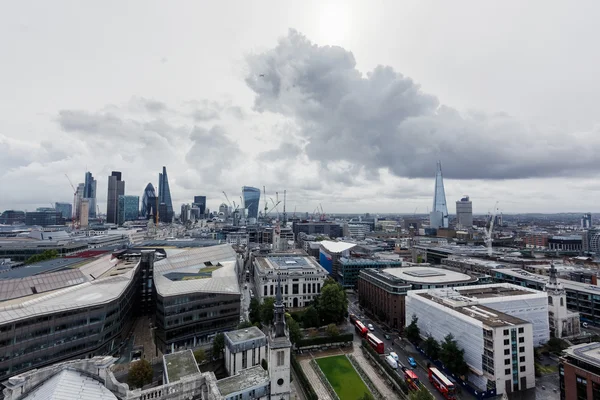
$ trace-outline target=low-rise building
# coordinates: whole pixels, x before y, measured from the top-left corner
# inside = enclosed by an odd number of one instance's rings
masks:
[[[436,268],[425,265],[409,267],[380,269],[365,269],[360,271],[358,282],[359,301],[361,306],[373,314],[390,327],[394,329],[402,329],[405,324],[405,298],[407,291],[415,289],[430,288],[438,288],[452,286],[463,286],[477,283],[478,279],[468,275],[440,268]]]
[[[267,351],[268,349],[268,344],[266,336],[261,330],[254,326],[248,328],[227,332],[225,334],[225,366],[229,375],[234,375],[245,369],[261,365],[261,361],[268,359]]]
[[[283,301],[287,308],[301,308],[309,305],[313,300],[315,296],[319,294],[327,276],[327,271],[313,259],[307,255],[279,253],[263,257],[256,257],[253,262],[254,276],[254,281],[258,297],[261,302],[268,297],[275,297],[276,293],[277,280],[281,278]]]
[[[600,398],[600,343],[594,342],[575,345],[570,347],[564,351],[560,359],[559,370],[560,400],[580,399],[595,399]]]
[[[497,394],[511,393],[535,387],[533,340],[533,327],[530,322],[498,311],[480,304],[474,305],[460,299],[450,299],[429,295],[428,290],[408,291],[406,302],[406,314],[417,315],[420,332],[423,337],[431,336],[441,343],[448,334],[452,334],[458,345],[464,352],[464,358],[469,368],[469,382],[482,390],[493,391]]]

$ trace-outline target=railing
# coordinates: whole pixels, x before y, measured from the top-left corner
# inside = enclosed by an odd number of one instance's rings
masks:
[[[300,383],[300,387],[304,394],[307,400],[319,400],[317,395],[301,367],[296,359],[296,358],[293,354],[291,357],[291,362],[292,370]]]
[[[384,400],[385,398],[379,391],[368,376],[360,365],[355,359],[352,355],[347,355],[347,357],[369,389],[373,395],[375,399],[379,399]]]
[[[317,375],[328,392],[333,400],[340,400],[339,397],[322,371],[314,359],[309,362],[309,363]]]

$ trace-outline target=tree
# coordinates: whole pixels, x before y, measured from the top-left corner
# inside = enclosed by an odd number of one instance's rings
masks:
[[[274,317],[274,307],[275,299],[271,297],[267,298],[266,297],[260,307],[260,319],[263,324],[268,325],[272,324]]]
[[[259,322],[260,322],[261,318],[260,311],[260,305],[259,301],[255,298],[254,298],[250,300],[249,311],[249,319],[253,324]]]
[[[242,321],[237,327],[237,329],[245,329],[254,326],[252,322],[248,321]]]
[[[409,400],[434,400],[435,398],[426,388],[422,387],[420,389],[416,391],[412,391],[409,395]]]
[[[438,343],[430,334],[424,342],[423,342],[421,346],[430,359],[434,360],[438,360],[440,352],[441,348],[439,343]]]
[[[566,349],[568,346],[562,339],[555,337],[551,337],[546,344],[545,348],[546,347],[549,352],[558,354],[562,352],[562,350]]]
[[[411,322],[404,330],[406,338],[410,341],[414,343],[416,343],[420,341],[420,330],[418,326],[418,317],[414,314],[413,314]]]
[[[464,350],[459,348],[452,334],[448,334],[442,343],[439,355],[439,360],[452,372],[458,375],[465,375],[468,371],[468,366],[464,360]]]
[[[320,325],[320,319],[319,314],[317,310],[314,306],[309,306],[305,311],[305,312],[302,319],[304,328],[317,327],[321,326]]]
[[[56,258],[60,255],[59,254],[57,250],[44,250],[42,253],[33,255],[26,260],[24,264],[30,264],[48,260]]]
[[[326,333],[331,337],[335,337],[339,335],[339,331],[338,327],[335,324],[331,323],[333,324],[329,324],[326,329]]]
[[[206,354],[204,350],[202,349],[198,349],[193,352],[197,365],[198,364],[200,364],[205,361],[206,357]]]
[[[338,323],[342,322],[347,313],[348,303],[347,297],[343,287],[332,279],[327,279],[316,302],[315,307],[316,307],[321,320],[321,324]]]
[[[303,335],[300,328],[299,324],[291,317],[287,317],[286,320],[287,325],[289,333],[289,337],[292,344],[296,344],[298,341],[302,339]]]
[[[131,364],[129,369],[127,381],[129,385],[133,388],[140,388],[147,384],[151,383],[153,378],[153,370],[151,364],[146,360],[138,360]]]
[[[356,399],[359,400],[374,400],[374,398],[371,393],[367,392],[366,392],[361,396]]]
[[[222,355],[225,345],[224,333],[218,333],[213,340],[212,354],[213,358],[220,358]]]

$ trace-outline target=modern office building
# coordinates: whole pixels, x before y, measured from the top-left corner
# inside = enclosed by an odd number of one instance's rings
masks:
[[[199,209],[200,215],[204,216],[206,213],[206,196],[194,196],[194,200],[192,204],[192,207],[196,207]]]
[[[430,216],[430,227],[435,229],[442,228],[449,228],[448,212],[444,187],[441,163],[439,160],[437,164],[435,179],[433,206]]]
[[[0,224],[10,225],[17,224],[24,224],[26,220],[25,212],[16,210],[4,210],[0,216]]]
[[[441,343],[448,334],[452,334],[459,348],[464,350],[464,358],[469,368],[468,382],[484,391],[499,395],[524,390],[535,387],[533,327],[530,322],[477,303],[472,305],[468,299],[442,297],[430,294],[428,290],[408,291],[406,298],[406,315],[418,315],[418,325],[422,337],[431,336]],[[408,317],[406,322],[407,326],[412,319]]]
[[[569,236],[553,236],[548,239],[548,249],[563,252],[570,252],[577,253],[583,251],[583,241],[582,236],[578,235],[571,235]]]
[[[376,269],[365,269],[360,271],[358,281],[359,304],[364,308],[375,315],[393,329],[400,329],[404,326],[406,318],[405,311],[405,295],[410,290],[426,288],[438,288],[456,286],[471,285],[477,283],[478,279],[468,275],[452,271],[422,265],[417,267],[411,267]]]
[[[61,212],[53,209],[43,211],[27,212],[25,215],[25,224],[31,226],[40,226],[59,225],[63,225],[65,222]]]
[[[164,213],[162,213],[163,215],[158,215],[161,221],[170,222],[173,220],[174,212],[167,173],[166,167],[164,165],[163,168],[162,173],[159,173],[158,199],[159,205],[159,214],[160,214],[160,204],[164,204],[166,208]]]
[[[297,238],[300,233],[304,233],[308,235],[320,236],[324,236],[328,237],[332,239],[339,238],[343,237],[343,227],[339,224],[334,222],[322,221],[318,222],[314,221],[306,221],[302,222],[298,221],[293,221],[292,226],[293,232],[296,238]]]
[[[127,221],[134,221],[138,219],[139,213],[139,196],[120,195],[118,201],[118,224],[121,225]]]
[[[285,306],[289,308],[301,308],[309,305],[320,292],[327,275],[327,271],[313,259],[305,254],[298,254],[277,253],[264,257],[256,257],[253,262],[254,280],[258,298],[261,302],[268,297],[275,297],[279,278],[283,289],[282,297]]]
[[[600,399],[600,343],[596,342],[591,342],[572,346],[564,350],[560,359],[559,369],[560,400],[582,399]]]
[[[469,229],[473,227],[473,217],[472,202],[469,198],[469,196],[466,196],[460,199],[462,200],[456,202],[457,226],[464,229],[469,228]]]
[[[141,211],[141,215],[146,219],[150,219],[151,216],[155,216],[157,211],[157,196],[153,184],[149,182],[144,191],[142,198]]]
[[[88,218],[96,218],[96,203],[97,205],[96,198],[96,181],[93,177],[92,172],[86,172],[85,174],[84,189],[82,197],[85,199],[88,199],[89,205],[89,211]]]
[[[76,220],[79,221],[81,214],[81,203],[84,199],[85,185],[84,183],[79,183],[76,190],[75,196],[76,200],[76,205],[75,203],[76,209]]]
[[[342,268],[340,262],[341,258],[347,258],[351,257],[350,250],[356,247],[356,243],[336,242],[325,240],[320,241],[319,258],[319,264],[325,268],[325,269],[334,279],[338,279]]]
[[[227,244],[202,248],[193,248],[170,255],[154,264],[154,284],[157,296],[156,323],[158,328],[156,335],[158,348],[165,354],[188,348],[196,347],[200,344],[210,342],[216,333],[232,330],[239,324],[241,297],[237,272],[241,267],[236,264],[241,263],[232,247]]]
[[[248,328],[231,331],[224,334],[225,342],[225,367],[229,375],[235,375],[244,369],[256,366],[260,366],[263,359],[267,360],[268,344],[267,337],[261,330],[254,326]]]
[[[252,218],[257,219],[258,215],[260,196],[260,189],[252,187],[245,186],[241,188],[244,202],[244,208],[247,209],[247,218]]]
[[[584,229],[588,229],[592,228],[592,215],[591,213],[587,213],[583,215],[581,219],[581,228]]]
[[[219,207],[219,213],[220,217],[221,215],[225,218],[228,218],[229,216],[229,208],[226,203],[222,203]]]
[[[89,215],[90,199],[84,198],[81,202],[80,210],[81,212],[79,220],[79,227],[82,228],[87,228],[89,224]]]
[[[359,274],[361,270],[370,269],[382,269],[398,267],[402,266],[402,260],[390,260],[370,258],[348,258],[342,257],[339,261],[340,268],[338,270],[338,275],[335,279],[345,288],[353,288],[357,287]]]
[[[556,278],[556,282],[560,283],[566,294],[566,303],[567,309],[579,313],[580,321],[600,327],[600,286],[582,282],[578,282],[560,278]],[[540,275],[516,268],[501,269],[493,270],[495,281],[511,283],[536,290],[544,291],[550,279],[549,276]]]
[[[61,213],[62,218],[66,220],[71,220],[72,218],[72,204],[68,203],[60,202],[56,202],[55,205],[55,210]]]
[[[107,210],[107,214],[106,223],[118,224],[118,216],[119,196],[125,195],[125,181],[121,180],[122,176],[121,172],[117,171],[112,171],[111,175],[108,178]]]

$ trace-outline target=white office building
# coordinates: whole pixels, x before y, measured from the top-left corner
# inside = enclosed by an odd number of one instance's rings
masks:
[[[458,227],[465,228],[473,228],[473,223],[472,200],[471,202],[468,195],[460,199],[462,200],[456,202],[456,211],[457,219],[456,223]]]
[[[464,358],[469,367],[469,381],[482,390],[495,390],[498,395],[524,390],[535,387],[533,340],[533,325],[527,321],[495,310],[486,306],[472,302],[467,298],[446,298],[428,294],[436,290],[416,290],[407,292],[406,303],[407,325],[413,314],[418,316],[418,326],[423,337],[431,336],[441,343],[450,332],[460,348],[464,350]]]
[[[255,366],[260,365],[263,359],[268,359],[267,353],[268,347],[267,339],[264,333],[256,327],[253,326],[248,328],[227,332],[224,334],[225,340],[225,366],[229,375],[237,375],[242,369],[246,369]]]
[[[320,292],[328,272],[312,258],[304,255],[282,253],[264,257],[256,257],[253,264],[254,268],[254,279],[258,297],[261,303],[266,297],[276,297],[277,279],[281,277],[282,293],[284,305],[289,308],[300,308],[309,305]]]

